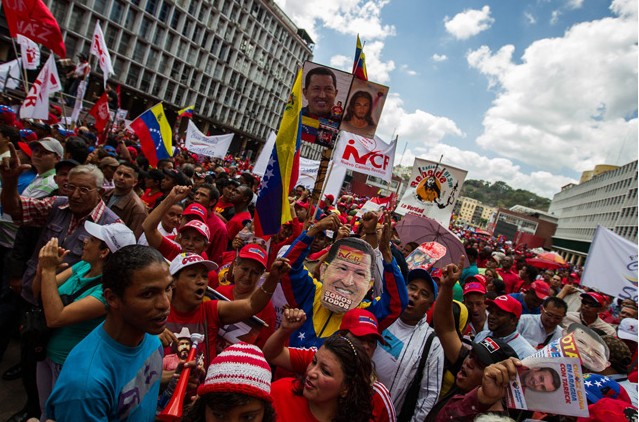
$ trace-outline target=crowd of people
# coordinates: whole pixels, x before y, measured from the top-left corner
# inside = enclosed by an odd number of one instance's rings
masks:
[[[296,186],[289,195],[292,218],[274,236],[257,236],[251,223],[260,182],[247,158],[210,159],[176,147],[172,158],[160,160],[156,168],[150,168],[133,133],[115,124],[102,144],[91,125],[68,130],[56,124],[54,107],[51,122],[20,121],[9,105],[0,107],[1,206],[0,231],[0,323],[5,334],[0,342],[0,357],[13,337],[20,338],[21,361],[2,374],[3,383],[21,379],[28,402],[10,421],[156,420],[174,399],[184,403],[183,421],[469,421],[486,414],[554,421],[572,420],[564,415],[510,410],[505,404],[506,387],[519,371],[525,388],[543,393],[559,388],[551,368],[523,369],[521,361],[559,338],[576,322],[602,342],[582,352],[583,371],[594,380],[587,388],[592,420],[618,420],[609,415],[637,414],[637,302],[611,297],[580,285],[580,267],[540,270],[526,263],[530,251],[502,239],[478,235],[472,230],[452,228],[466,248],[460,262],[409,269],[405,257],[420,245],[398,236],[395,226],[400,217],[390,211],[357,213],[367,199],[345,191],[338,199],[327,194],[315,205],[304,186]],[[182,374],[189,374],[183,392],[178,389]],[[37,336],[32,333],[39,319],[44,322]]]

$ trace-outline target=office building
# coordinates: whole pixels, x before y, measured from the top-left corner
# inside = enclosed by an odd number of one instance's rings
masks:
[[[111,80],[122,85],[122,108],[128,110],[130,120],[158,101],[164,101],[169,119],[176,110],[195,103],[194,121],[203,133],[236,133],[232,147],[236,150],[251,150],[255,154],[271,130],[276,130],[299,66],[312,57],[313,42],[305,31],[297,27],[272,0],[44,0],[61,26],[69,59],[75,59],[78,53],[88,53],[96,21],[100,21],[113,62],[115,73]],[[93,58],[93,75],[90,85],[99,92],[102,74]],[[8,31],[4,28],[3,43],[10,43]],[[8,56],[12,50],[6,48],[0,52]]]
[[[610,166],[597,166],[595,170],[583,173],[580,184],[570,184],[563,187],[561,191],[554,196],[549,209],[549,213],[558,218],[558,226],[553,239],[553,247],[570,261],[576,264],[583,263],[598,225],[604,226],[630,241],[637,243],[638,224],[637,199],[637,160],[620,167]]]

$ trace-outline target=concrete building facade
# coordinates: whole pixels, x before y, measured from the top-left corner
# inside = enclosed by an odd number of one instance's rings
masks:
[[[276,130],[298,68],[303,62],[312,58],[313,42],[304,30],[297,27],[272,0],[44,0],[61,26],[69,59],[74,59],[79,52],[88,54],[96,21],[100,21],[113,62],[115,74],[111,79],[122,86],[122,109],[129,109],[129,118],[133,118],[158,101],[163,101],[169,112],[195,103],[194,121],[203,132],[219,133],[232,132],[237,134],[234,142],[243,141],[245,147],[256,147],[265,140],[270,130]],[[98,88],[103,77],[92,58],[93,76],[90,82]],[[4,27],[4,43],[11,44]],[[9,56],[12,50],[4,48],[0,53]]]
[[[607,166],[607,171],[588,174],[582,178],[583,182],[564,186],[561,191],[554,196],[549,209],[549,213],[558,218],[558,226],[553,239],[553,248],[572,263],[582,264],[587,254],[597,226],[601,225],[613,231],[631,242],[637,243],[638,227],[637,192],[638,188],[637,177],[637,160],[620,167]],[[603,169],[603,165],[596,168]]]

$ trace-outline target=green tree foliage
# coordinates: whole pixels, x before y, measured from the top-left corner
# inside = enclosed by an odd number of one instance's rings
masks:
[[[474,180],[470,179],[465,181],[460,194],[462,196],[470,197],[490,206],[495,207],[509,208],[515,205],[520,205],[543,211],[547,211],[551,201],[550,199],[541,197],[529,191],[520,189],[514,189],[503,181],[499,181],[491,183],[483,180]]]

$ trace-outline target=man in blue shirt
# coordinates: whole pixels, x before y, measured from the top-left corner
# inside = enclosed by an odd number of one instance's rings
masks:
[[[114,420],[123,421],[154,421],[161,379],[163,350],[158,335],[163,332],[169,313],[173,287],[168,265],[158,251],[146,246],[132,245],[125,247],[114,253],[104,267],[103,285],[104,295],[108,305],[106,320],[73,349],[66,361],[46,406],[46,418],[58,421]]]

